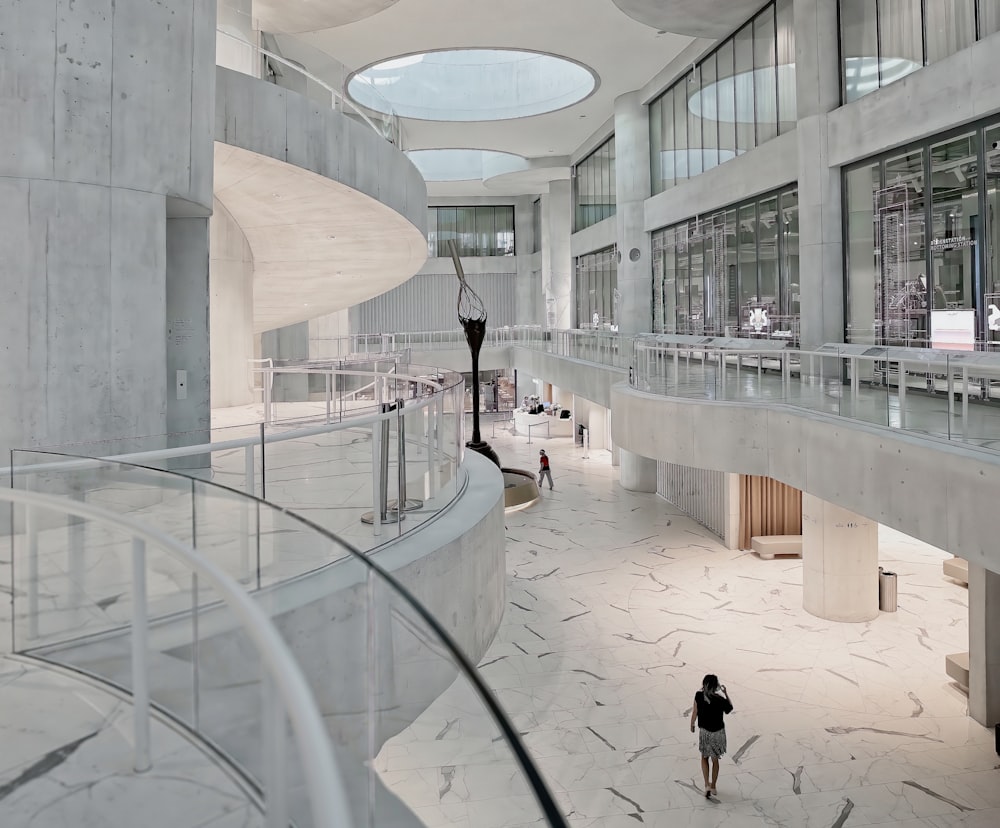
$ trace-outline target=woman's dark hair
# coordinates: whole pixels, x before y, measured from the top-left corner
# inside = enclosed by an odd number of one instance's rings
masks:
[[[714,674],[706,674],[703,679],[702,692],[704,698],[706,702],[710,702],[712,697],[718,689],[720,685],[718,677]]]

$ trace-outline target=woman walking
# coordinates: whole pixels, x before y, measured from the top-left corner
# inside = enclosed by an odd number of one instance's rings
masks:
[[[701,755],[701,764],[705,785],[705,793],[706,799],[715,793],[719,772],[719,758],[726,753],[727,745],[724,715],[732,712],[733,706],[725,688],[715,674],[704,675],[702,689],[696,692],[690,720],[691,733],[695,731],[696,720],[699,727],[699,751]],[[712,761],[711,779],[709,773],[709,761],[710,757]]]

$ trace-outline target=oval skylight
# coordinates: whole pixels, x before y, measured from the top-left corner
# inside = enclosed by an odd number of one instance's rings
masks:
[[[593,71],[571,60],[541,53],[521,50],[461,49],[400,56],[375,64],[352,75],[347,84],[347,93],[357,104],[384,113],[387,101],[397,115],[413,119],[464,122],[502,120],[533,116],[565,108],[588,97],[598,85]]]
[[[515,154],[495,151],[474,149],[427,149],[406,151],[406,154],[420,172],[425,181],[432,182],[482,180],[525,168],[527,162],[523,157]]]

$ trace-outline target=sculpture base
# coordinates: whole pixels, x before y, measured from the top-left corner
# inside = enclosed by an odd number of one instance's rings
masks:
[[[490,444],[484,441],[476,442],[470,441],[465,444],[467,448],[480,454],[486,457],[500,468],[500,461],[497,454]]]

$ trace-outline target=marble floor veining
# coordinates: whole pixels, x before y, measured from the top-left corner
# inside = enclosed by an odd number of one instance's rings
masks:
[[[622,491],[607,452],[592,451],[588,460],[568,439],[533,440],[502,434],[492,441],[505,465],[534,468],[540,446],[551,456],[555,488],[528,510],[508,515],[508,604],[501,630],[479,668],[517,728],[573,826],[704,826],[714,828],[897,826],[905,828],[994,828],[1000,824],[1000,764],[991,732],[967,717],[967,699],[944,673],[944,655],[967,649],[967,590],[941,575],[942,552],[884,527],[880,533],[880,562],[899,575],[899,610],[863,624],[833,623],[811,616],[801,608],[801,560],[764,560],[725,548],[718,539],[661,498]],[[485,828],[538,824],[537,805],[498,736],[466,685],[456,683],[409,728],[384,745],[376,764],[384,782],[429,825],[467,825]],[[729,752],[723,761],[717,797],[704,799],[695,741],[687,726],[692,697],[706,671],[718,673],[729,689],[736,708],[728,723]]]
[[[262,828],[265,822],[258,808],[219,763],[157,717],[151,720],[151,770],[137,774],[133,769],[132,704],[85,679],[27,659],[0,657],[0,772],[0,825],[4,828],[174,828]]]

